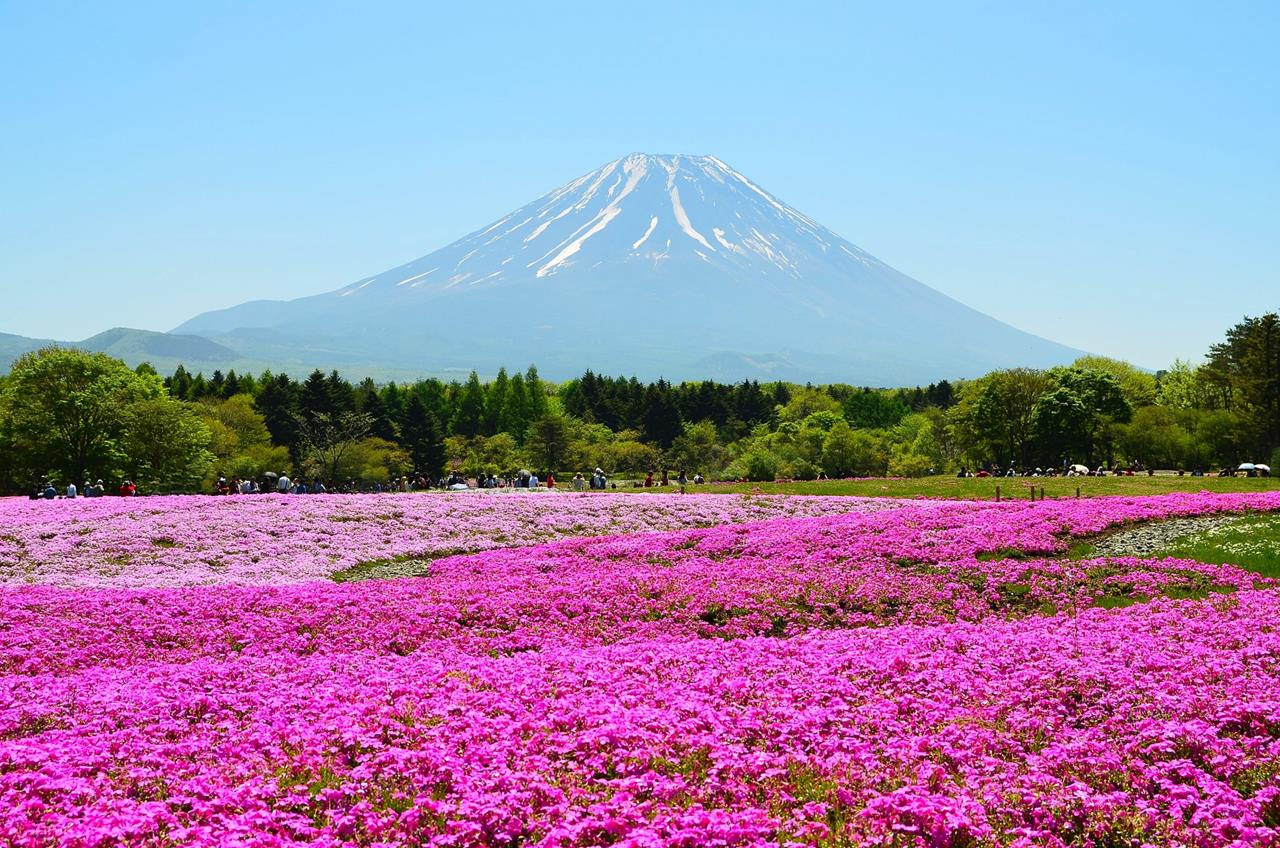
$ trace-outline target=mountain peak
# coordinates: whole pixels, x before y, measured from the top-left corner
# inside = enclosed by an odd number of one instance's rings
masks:
[[[1018,360],[1038,364],[1070,361],[1077,352],[1019,333],[910,279],[787,204],[715,156],[634,152],[589,171],[492,223],[426,256],[324,294],[289,302],[261,301],[197,317],[178,329],[211,336],[230,345],[284,344],[295,334],[309,349],[356,354],[371,343],[419,362],[428,354],[438,367],[490,368],[530,357],[566,376],[591,368],[693,378],[743,376],[752,363],[773,362],[793,373],[761,375],[857,381],[875,384],[973,375],[1013,359],[1001,350],[1019,350]],[[535,355],[512,349],[513,336],[547,349]],[[385,342],[387,333],[410,333],[407,352]],[[657,330],[675,319],[690,333]],[[698,373],[709,364],[743,373]],[[506,351],[482,356],[482,348]]]
[[[602,165],[435,254],[380,275],[358,281],[333,293],[337,297],[366,297],[385,287],[434,292],[461,287],[494,286],[529,278],[540,279],[576,268],[632,263],[659,265],[691,261],[723,266],[740,274],[801,276],[804,256],[839,251],[858,262],[874,262],[873,258],[785,204],[715,156],[635,153]]]

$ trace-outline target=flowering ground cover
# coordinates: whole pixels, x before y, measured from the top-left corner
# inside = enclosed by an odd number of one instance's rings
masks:
[[[833,497],[730,497],[703,495],[669,498],[622,495],[553,493],[511,494],[398,494],[376,495],[114,498],[43,501],[0,499],[0,585],[47,584],[70,586],[181,586],[211,584],[261,585],[317,580],[370,561],[401,556],[426,557],[505,546],[530,545],[562,537],[634,532],[892,508],[894,501]]]
[[[1167,517],[1280,510],[1280,493],[1005,503],[909,502],[882,511],[796,516],[781,508],[764,521],[655,532],[652,516],[615,518],[647,531],[552,542],[437,558],[423,579],[184,586],[180,563],[149,588],[30,585],[0,589],[0,844],[31,846],[220,845],[677,846],[1197,846],[1280,844],[1280,598],[1272,579],[1229,564],[1126,558],[1070,559],[1071,538],[1130,522]],[[499,508],[525,509],[517,497],[471,519],[497,525]],[[559,522],[592,500],[572,497]],[[370,497],[371,510],[401,500]],[[603,525],[594,515],[569,526]]]

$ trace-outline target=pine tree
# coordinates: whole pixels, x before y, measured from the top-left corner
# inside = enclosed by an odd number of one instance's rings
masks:
[[[261,379],[261,388],[254,401],[255,406],[264,419],[274,445],[287,447],[292,451],[296,450],[298,441],[298,431],[295,414],[300,411],[299,404],[300,387],[285,374],[273,376],[267,371]]]
[[[182,364],[179,364],[172,377],[165,381],[171,397],[181,400],[188,398],[190,387],[193,379]]]
[[[645,408],[643,416],[643,427],[647,439],[664,449],[669,448],[674,440],[681,432],[682,427],[678,409],[669,385],[665,380],[661,380],[649,386],[645,398]]]
[[[409,451],[414,463],[416,471],[434,478],[442,472],[446,460],[443,436],[437,418],[428,408],[421,395],[414,391],[406,405],[404,426],[400,443]]]
[[[189,384],[186,394],[185,399],[192,402],[198,401],[204,398],[208,393],[208,387],[201,371],[195,377]]]
[[[530,365],[525,374],[525,386],[528,398],[528,420],[532,421],[548,414],[548,400],[544,385],[539,378],[536,366]]]
[[[391,382],[382,389],[380,394],[388,419],[396,425],[402,424],[408,398],[395,382]]]
[[[317,368],[308,377],[306,381],[302,383],[298,400],[300,411],[306,415],[316,413],[329,414],[335,411],[325,375]]]
[[[523,375],[516,373],[509,381],[506,400],[503,407],[502,430],[514,436],[518,442],[522,443],[530,420],[529,403]]]
[[[341,377],[335,368],[325,379],[325,385],[328,393],[331,410],[336,413],[354,411],[356,402],[354,388],[350,383]]]
[[[482,428],[483,435],[492,436],[501,431],[503,413],[509,381],[505,368],[500,368],[495,380],[485,388],[485,399],[484,418]]]
[[[452,429],[455,434],[473,438],[480,433],[485,413],[485,402],[484,393],[476,372],[472,371],[459,395]]]
[[[359,410],[370,417],[370,435],[393,442],[396,436],[396,432],[380,395],[372,379],[367,378],[361,383],[357,396]]]

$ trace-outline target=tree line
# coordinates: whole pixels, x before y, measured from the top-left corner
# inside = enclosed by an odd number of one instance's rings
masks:
[[[749,381],[647,382],[592,373],[558,384],[541,380],[535,367],[482,381],[474,371],[464,380],[375,383],[316,370],[300,381],[286,374],[191,373],[181,366],[164,378],[144,364],[133,370],[109,356],[55,347],[24,355],[0,381],[0,486],[11,492],[45,481],[133,480],[145,491],[207,490],[221,476],[258,477],[269,471],[339,483],[367,484],[412,475],[508,473],[522,466],[561,473],[603,468],[615,475],[679,469],[717,480],[944,474],[960,468],[1061,467],[1063,462],[1195,469],[1270,459],[1280,450],[1280,319],[1270,313],[1232,327],[1198,367],[1181,361],[1154,375],[1119,360],[1089,356],[1058,369],[1000,369],[976,379],[897,389]]]

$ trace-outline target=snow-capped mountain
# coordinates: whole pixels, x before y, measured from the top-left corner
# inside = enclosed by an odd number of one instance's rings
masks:
[[[207,336],[257,361],[308,360],[340,367],[438,372],[459,368],[488,372],[533,360],[550,377],[574,376],[585,369],[673,379],[775,377],[888,385],[969,376],[1003,365],[1043,365],[1071,360],[1078,352],[1018,331],[910,279],[791,207],[714,156],[634,154],[604,165],[442,249],[328,293],[291,301],[257,301],[195,317],[174,331]]]

